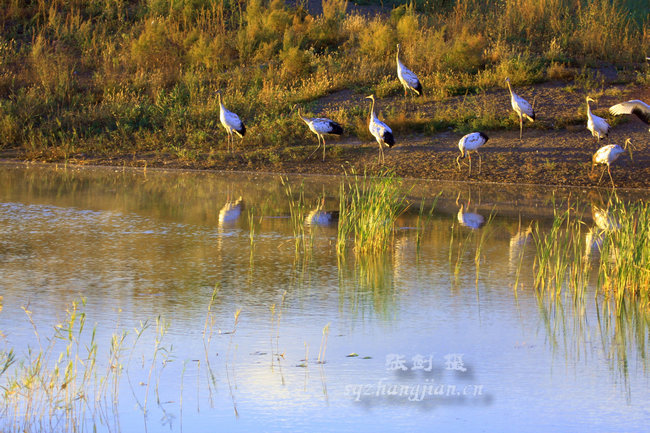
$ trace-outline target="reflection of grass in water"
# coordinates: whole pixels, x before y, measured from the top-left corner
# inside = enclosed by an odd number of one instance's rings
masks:
[[[371,254],[385,251],[388,247],[392,238],[394,225],[397,218],[408,206],[406,198],[401,189],[401,181],[394,176],[390,171],[384,171],[381,177],[361,176],[354,174],[345,177],[341,184],[339,196],[340,197],[337,251],[340,255],[346,252],[349,238],[354,238],[354,251],[358,254]]]
[[[604,302],[598,311],[598,321],[601,337],[602,349],[610,363],[610,368],[618,370],[629,392],[628,378],[630,367],[630,360],[628,355],[633,353],[634,349],[645,371],[648,372],[648,360],[646,354],[646,346],[649,333],[650,318],[646,309],[633,300],[624,299],[621,306],[614,302]]]
[[[474,252],[475,278],[475,284],[478,291],[478,286],[481,260],[486,242],[493,232],[493,221],[496,213],[492,212],[484,225],[478,230],[469,230],[466,235],[463,234],[464,228],[459,224],[453,223],[451,228],[448,254],[449,266],[453,268],[454,284],[458,285],[461,271],[465,262],[465,258],[472,244],[475,243]]]
[[[270,308],[271,316],[271,368],[273,368],[276,358],[280,367],[282,366],[279,363],[281,359],[284,359],[284,352],[280,352],[279,346],[280,332],[280,323],[282,316],[287,293],[286,289],[282,295],[280,303],[278,304],[273,303]]]
[[[425,233],[426,228],[430,223],[433,217],[433,213],[436,206],[438,200],[442,194],[440,191],[436,196],[429,210],[430,211],[425,211],[425,200],[423,196],[420,204],[419,209],[418,217],[416,223],[416,251],[417,253],[416,258],[419,259],[420,248],[421,246],[421,241]]]
[[[475,284],[478,292],[478,288],[480,265],[481,260],[484,244],[485,246],[486,241],[493,231],[492,226],[493,220],[496,214],[494,209],[490,214],[490,215],[487,221],[481,229],[477,241],[477,245],[475,251],[475,257],[474,257],[476,277],[475,278]]]
[[[367,255],[353,255],[349,257],[338,254],[339,286],[340,290],[339,301],[341,308],[347,299],[352,311],[366,312],[362,309],[371,304],[375,313],[386,315],[393,300],[394,291],[393,268],[390,254]]]
[[[301,184],[299,190],[295,194],[287,179],[281,177],[281,182],[285,189],[285,193],[289,202],[290,214],[290,223],[294,236],[296,259],[302,253],[308,259],[313,246],[314,234],[314,230],[309,230],[309,233],[306,233],[305,220],[309,210],[305,200],[303,184]]]

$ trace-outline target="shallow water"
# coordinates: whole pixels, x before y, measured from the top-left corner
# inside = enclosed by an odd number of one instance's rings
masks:
[[[71,418],[85,430],[112,431],[240,431],[406,431],[444,427],[445,431],[645,431],[650,395],[645,345],[648,341],[647,318],[632,314],[624,321],[609,320],[604,304],[588,293],[582,303],[537,298],[532,291],[532,241],[523,234],[533,219],[547,225],[555,203],[575,195],[584,200],[585,224],[595,225],[590,209],[604,198],[578,191],[412,182],[406,185],[412,207],[399,219],[392,250],[387,255],[357,260],[351,253],[339,261],[336,252],[336,224],[306,227],[304,242],[297,244],[286,189],[278,176],[5,165],[0,169],[0,351],[14,350],[17,359],[28,362],[51,341],[54,348],[48,362],[53,365],[67,342],[52,338],[76,300],[87,321],[83,331],[73,333],[82,362],[95,330],[96,366],[80,362],[76,369],[93,372],[77,409],[31,420],[42,408],[25,411],[25,399],[4,409],[0,430],[7,431],[29,423],[33,431],[59,429]],[[314,207],[324,195],[326,210],[338,209],[338,178],[287,179],[296,198],[302,188],[307,205]],[[112,336],[125,335],[119,358],[109,361]],[[427,211],[439,195],[432,217],[418,221],[418,207],[424,201]],[[0,378],[3,387],[20,365],[15,362]],[[108,387],[103,380],[115,373],[119,364],[121,373]],[[241,208],[225,205],[242,197]],[[478,269],[474,259],[480,243]],[[513,290],[518,273],[520,286]]]

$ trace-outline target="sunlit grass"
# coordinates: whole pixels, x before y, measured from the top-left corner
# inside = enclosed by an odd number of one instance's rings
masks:
[[[455,95],[481,95],[502,85],[506,74],[516,84],[530,84],[549,79],[568,79],[582,75],[575,72],[607,61],[623,70],[638,69],[650,47],[647,13],[644,2],[636,0],[546,0],[470,1],[442,7],[437,3],[419,1],[406,5],[396,3],[389,16],[369,17],[347,13],[345,0],[325,0],[322,16],[311,15],[280,0],[239,3],[221,0],[106,2],[95,0],[72,2],[7,2],[0,12],[3,34],[0,38],[0,148],[21,148],[30,159],[67,160],[80,154],[101,155],[153,152],[188,161],[229,161],[224,149],[225,133],[220,126],[214,91],[220,88],[227,97],[229,109],[239,114],[250,130],[236,152],[251,166],[274,164],[293,155],[281,152],[287,146],[300,145],[309,132],[297,129],[287,115],[294,103],[313,101],[342,88],[385,96],[400,95],[400,86],[394,74],[395,43],[401,42],[405,62],[418,74],[425,88],[425,97],[440,101]],[[434,113],[434,120],[398,112],[392,113],[398,131],[417,131],[431,134],[449,126],[461,132],[479,129],[512,127],[511,118],[502,118],[479,99],[458,111]],[[349,131],[361,138],[365,114],[351,116]],[[649,82],[646,71],[626,79],[642,84]],[[597,86],[597,79],[583,84]]]

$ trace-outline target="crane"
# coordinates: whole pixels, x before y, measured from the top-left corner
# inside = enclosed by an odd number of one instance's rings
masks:
[[[485,144],[489,140],[488,136],[481,132],[473,132],[462,137],[459,141],[458,146],[462,154],[455,159],[458,165],[459,171],[461,170],[460,159],[463,159],[467,155],[469,159],[469,175],[471,175],[471,157],[470,152],[476,152],[479,157],[479,174],[481,170],[481,157],[478,152],[478,148]]]
[[[234,145],[234,140],[233,133],[236,133],[241,138],[243,138],[246,132],[246,128],[244,124],[240,119],[238,115],[226,109],[221,100],[221,90],[217,91],[220,108],[220,120],[225,129],[228,134],[228,151],[231,152]]]
[[[397,44],[397,52],[396,56],[397,66],[397,73],[399,80],[402,84],[404,88],[405,97],[408,93],[408,89],[412,90],[417,96],[422,96],[422,86],[416,75],[412,71],[407,68],[401,63],[399,58],[400,44]]]
[[[323,161],[325,161],[325,155],[326,147],[324,135],[327,134],[341,135],[343,133],[343,129],[341,125],[327,118],[311,118],[303,116],[299,107],[298,112],[299,117],[304,121],[312,132],[317,135],[318,141],[318,146],[310,156],[320,148],[322,139],[323,153]]]
[[[383,146],[392,147],[395,143],[392,131],[386,124],[378,119],[374,110],[375,102],[374,95],[366,96],[366,99],[371,99],[372,103],[371,107],[369,123],[369,131],[376,139],[379,145],[379,162],[383,163],[384,159]]]
[[[617,160],[619,156],[627,150],[628,144],[631,148],[632,146],[630,138],[626,139],[623,149],[620,145],[607,145],[602,147],[596,151],[592,158],[592,169],[591,171],[592,175],[596,164],[604,164],[606,165],[613,188],[615,188],[610,168],[611,163]],[[604,170],[603,170],[598,182],[600,183],[604,174]],[[632,157],[631,149],[630,151],[630,157]]]
[[[591,132],[592,136],[596,138],[596,142],[608,135],[611,128],[609,124],[602,118],[597,116],[592,113],[590,107],[589,102],[595,102],[595,100],[588,96],[586,97],[587,107],[587,114],[588,118],[587,129]]]
[[[511,105],[513,109],[517,114],[519,118],[520,128],[520,140],[522,139],[523,129],[523,117],[532,122],[535,120],[535,115],[533,107],[523,98],[519,96],[513,92],[510,84],[510,80],[508,77],[504,80],[507,82],[511,97]]]

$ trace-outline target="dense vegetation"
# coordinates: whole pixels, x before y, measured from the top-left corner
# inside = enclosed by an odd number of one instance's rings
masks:
[[[370,140],[365,124],[368,106],[319,110],[308,104],[338,89],[379,96],[400,95],[401,87],[395,76],[395,45],[400,42],[407,65],[418,73],[427,93],[424,100],[443,100],[451,95],[482,91],[502,84],[507,75],[515,85],[553,79],[573,79],[604,63],[633,72],[650,52],[650,23],[645,0],[470,0],[466,1],[432,0],[400,5],[396,1],[387,13],[372,16],[353,13],[345,0],[322,0],[323,15],[311,16],[303,6],[290,7],[281,0],[47,0],[0,0],[0,148],[20,148],[31,158],[62,160],[79,153],[98,155],[152,152],[209,163],[234,157],[225,153],[225,133],[219,124],[216,90],[223,89],[224,103],[247,123],[248,133],[238,152],[249,162],[305,157],[300,142],[310,134],[289,111],[296,102],[344,123],[349,133]],[[507,126],[487,111],[481,119],[469,118],[463,113],[447,112],[443,118],[425,123],[425,134],[450,126],[462,129],[462,125],[497,128]],[[648,74],[627,73],[627,81],[648,83]],[[404,113],[394,108],[385,115],[396,122],[404,121]]]

